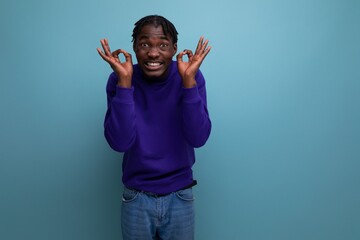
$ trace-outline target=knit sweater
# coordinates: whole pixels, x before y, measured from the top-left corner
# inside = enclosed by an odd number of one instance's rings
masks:
[[[104,123],[104,131],[105,137],[110,147],[116,151],[123,152],[123,184],[129,188],[160,194],[166,194],[176,191],[192,184],[194,180],[192,171],[192,167],[195,162],[195,155],[194,148],[204,146],[210,134],[211,124],[207,108],[205,81],[202,73],[198,71],[195,78],[198,85],[192,88],[184,88],[177,67],[177,62],[173,61],[170,66],[167,78],[158,82],[150,82],[143,78],[140,68],[136,63],[133,67],[132,88],[122,88],[117,85],[117,77],[115,73],[110,74],[106,88],[107,94],[107,110]]]

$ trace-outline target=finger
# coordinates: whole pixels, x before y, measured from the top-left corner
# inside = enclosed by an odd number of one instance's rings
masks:
[[[106,54],[106,45],[104,39],[101,39],[100,42],[104,53]]]
[[[200,64],[201,64],[210,51],[211,50],[211,46],[208,47],[202,51],[196,56],[199,56],[198,61],[199,59]]]
[[[132,58],[131,54],[126,51],[122,49],[118,49],[113,52],[112,51],[112,56],[116,61],[121,63],[121,61],[119,57],[119,54],[123,54],[125,58],[125,62],[127,62],[131,64],[132,64]]]
[[[105,39],[101,39],[100,42],[104,51],[105,51],[106,48]]]
[[[178,57],[176,57],[178,62],[183,62],[183,57],[185,54],[184,50],[183,52],[181,52],[176,56]]]
[[[108,53],[111,54],[111,52],[109,44],[108,39],[106,39],[104,40],[107,48]]]
[[[207,48],[207,46],[209,42],[209,40],[205,40],[205,42],[203,44],[201,50],[200,48],[200,53],[204,53]]]
[[[183,52],[185,52],[185,53],[189,58],[193,56],[193,54],[192,50],[185,49]]]
[[[202,54],[200,55],[204,54],[207,48],[207,46],[209,42],[209,40],[202,41],[205,39],[202,38],[201,40],[201,44],[198,46],[196,54]]]
[[[183,59],[182,59],[184,55],[187,55],[189,60],[190,61],[193,56],[193,52],[190,50],[186,49],[184,50],[178,54],[178,58],[180,55],[181,59],[177,61],[183,61]]]
[[[104,54],[100,48],[97,48],[97,50],[99,54],[103,59],[104,60],[108,62],[109,61],[108,57]]]
[[[204,37],[202,35],[199,40],[196,48],[195,53],[198,53],[200,51],[203,41]]]
[[[121,63],[120,59],[118,55],[122,52],[121,49],[118,49],[111,53],[112,56],[116,61]]]
[[[125,61],[131,63],[132,65],[132,58],[131,54],[124,50],[121,50],[121,51],[125,57]]]
[[[210,46],[206,48],[203,53],[204,54],[203,57],[204,58],[207,56],[210,51],[212,47]]]
[[[184,51],[187,56],[188,56],[189,62],[191,61],[194,54],[193,53],[191,50],[185,49]]]
[[[110,49],[108,42],[108,40],[106,39],[102,39],[101,42],[101,44],[105,53],[107,56],[111,56],[111,52]]]

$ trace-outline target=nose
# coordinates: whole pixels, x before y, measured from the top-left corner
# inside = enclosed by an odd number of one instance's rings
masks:
[[[153,47],[149,50],[148,55],[148,56],[154,58],[159,56],[159,52],[157,47]]]

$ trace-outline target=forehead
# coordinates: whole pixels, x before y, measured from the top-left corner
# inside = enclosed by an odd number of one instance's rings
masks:
[[[138,40],[145,39],[154,39],[152,38],[159,39],[164,39],[169,40],[171,39],[169,35],[170,34],[165,35],[161,25],[157,26],[151,25],[146,25],[142,27],[138,35]]]

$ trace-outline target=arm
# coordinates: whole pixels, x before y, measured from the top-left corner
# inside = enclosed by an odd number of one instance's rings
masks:
[[[108,108],[106,114],[104,124],[104,132],[106,140],[113,149],[117,151],[123,152],[129,149],[135,141],[135,116],[133,94],[132,82],[133,67],[131,55],[123,50],[119,49],[111,53],[107,39],[102,39],[101,43],[103,51],[99,48],[97,50],[99,54],[110,66],[115,71],[109,77],[106,90],[107,94],[107,104]],[[118,55],[122,53],[125,57],[125,62],[121,62]]]
[[[210,134],[211,130],[211,123],[207,107],[206,92],[205,81],[203,76],[200,71],[196,76],[197,85],[192,88],[184,88],[183,91],[182,115],[183,119],[183,128],[184,134],[189,144],[194,147],[199,147],[203,146],[206,142]]]
[[[133,95],[134,88],[124,88],[117,85],[117,77],[113,72],[109,78],[106,90],[107,94],[107,104],[108,108],[105,116],[104,127],[104,134],[106,139],[108,143],[114,151],[124,152],[128,150],[132,145],[136,139],[135,128],[135,113]]]
[[[190,145],[194,147],[200,147],[205,144],[210,134],[211,128],[211,123],[207,109],[206,94],[205,81],[203,76],[199,70],[200,66],[207,55],[210,51],[212,47],[208,46],[208,40],[204,41],[204,37],[200,37],[195,53],[194,55],[191,50],[185,50],[177,55],[178,67],[180,75],[182,79],[184,89],[183,90],[183,130],[186,138]],[[188,62],[183,61],[183,55],[188,55]]]

